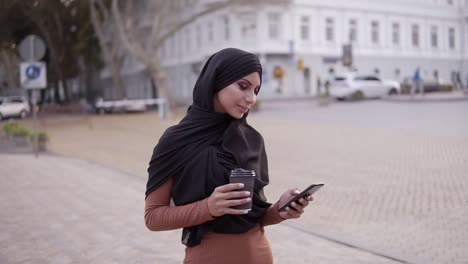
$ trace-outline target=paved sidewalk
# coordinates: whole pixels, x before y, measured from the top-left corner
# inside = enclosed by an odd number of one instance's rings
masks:
[[[310,252],[314,256],[317,243],[308,244],[304,247],[296,245],[296,237],[305,236],[304,241],[309,241],[308,234],[314,233],[415,263],[434,264],[444,263],[463,264],[468,263],[468,254],[466,247],[468,240],[468,177],[468,140],[466,116],[468,112],[468,101],[427,103],[396,103],[379,100],[367,100],[356,102],[337,102],[325,107],[318,106],[312,99],[299,102],[263,102],[261,111],[249,117],[249,122],[261,132],[265,139],[269,159],[271,183],[265,191],[268,198],[274,201],[286,188],[301,187],[312,182],[324,182],[329,186],[318,193],[312,207],[302,218],[285,226],[293,228],[298,234],[288,230],[282,233],[278,226],[270,228],[269,237],[274,240],[273,247],[287,244],[275,251],[277,259],[282,260],[280,252],[284,249],[297,251],[298,256]],[[177,118],[160,121],[156,112],[143,114],[91,116],[92,128],[85,122],[72,116],[66,116],[47,119],[42,124],[51,137],[50,148],[53,152],[95,162],[110,168],[116,168],[140,179],[142,188],[146,179],[147,162],[154,145],[165,128],[176,123]],[[172,241],[178,244],[179,238],[176,234]],[[136,200],[136,207],[140,210],[140,201]],[[288,263],[289,259],[276,263]],[[323,262],[334,262],[326,258]],[[139,218],[134,225],[140,225]]]
[[[402,102],[410,102],[408,103],[415,102],[438,102],[457,101],[468,100],[468,91],[462,91],[458,90],[451,92],[436,92],[426,93],[422,95],[418,93],[413,96],[409,95],[409,94],[389,96],[382,99],[387,101]]]
[[[180,231],[158,232],[149,232],[144,225],[143,214],[144,200],[143,196],[145,183],[144,179],[82,160],[44,154],[35,159],[33,155],[21,154],[0,154],[0,192],[2,193],[0,201],[0,263],[146,263],[182,263],[184,249],[180,242]],[[329,241],[289,227],[286,223],[266,228],[273,251],[276,263],[399,263],[388,259]]]

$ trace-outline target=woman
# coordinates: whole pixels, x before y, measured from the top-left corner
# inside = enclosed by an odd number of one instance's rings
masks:
[[[210,57],[201,72],[193,90],[193,103],[180,123],[166,130],[154,150],[148,169],[149,176],[146,194],[145,219],[147,227],[153,231],[169,230],[183,228],[182,243],[187,246],[184,263],[263,263],[273,263],[271,251],[263,230],[264,226],[276,224],[286,219],[298,218],[313,197],[302,198],[299,204],[294,203],[286,211],[278,212],[278,208],[283,205],[299,192],[295,188],[284,193],[276,204],[267,203],[262,189],[269,183],[267,160],[262,136],[245,121],[250,107],[254,104],[261,85],[262,68],[257,57],[249,52],[231,48],[222,50]],[[229,184],[229,173],[234,167],[253,170],[256,172],[251,211],[231,208],[234,206],[250,202],[249,193],[238,190],[243,187],[238,184]],[[175,205],[170,205],[171,197]]]

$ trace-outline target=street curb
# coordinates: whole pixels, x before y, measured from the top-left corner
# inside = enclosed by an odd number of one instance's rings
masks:
[[[351,239],[346,239],[342,237],[337,237],[323,232],[317,231],[313,231],[288,223],[281,223],[281,225],[284,225],[290,228],[303,233],[326,240],[330,241],[330,242],[338,244],[352,248],[375,255],[384,258],[401,263],[408,264],[418,263],[418,261],[409,256],[395,256],[399,253],[393,253],[385,252],[385,250],[380,249],[370,246],[365,245],[361,243],[354,241]]]
[[[449,102],[464,101],[468,100],[468,92],[458,92],[455,94],[426,94],[422,96],[418,94],[413,97],[412,99],[410,95],[397,95],[392,97],[388,97],[382,98],[384,102],[385,101],[389,102],[414,103],[437,102]]]
[[[406,98],[404,99],[388,98],[382,100],[386,102],[405,103],[423,103],[442,102],[455,102],[466,101],[468,100],[468,96],[464,96],[466,97],[452,98],[421,98],[408,99]]]

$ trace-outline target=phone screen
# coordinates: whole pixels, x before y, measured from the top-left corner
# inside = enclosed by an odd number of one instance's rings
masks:
[[[325,185],[323,184],[312,184],[301,192],[280,208],[278,211],[283,211],[287,208],[285,207],[290,207],[292,202],[294,202],[298,203],[298,202],[300,199],[311,195]]]

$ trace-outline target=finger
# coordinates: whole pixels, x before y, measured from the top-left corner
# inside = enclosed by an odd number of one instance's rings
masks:
[[[291,207],[296,211],[301,214],[304,212],[303,206],[300,205],[294,202],[292,204],[291,202]]]
[[[301,214],[299,213],[294,209],[292,209],[288,207],[286,210],[287,214],[288,214],[288,218],[299,218]]]
[[[244,187],[244,184],[240,183],[232,183],[224,185],[223,185],[216,188],[215,190],[216,190],[223,193],[241,189]]]
[[[252,200],[249,197],[248,198],[240,199],[228,200],[220,201],[219,204],[221,207],[225,207],[227,208],[239,205],[242,205],[250,202]]]
[[[307,196],[307,200],[310,202],[314,200],[313,196],[312,195],[308,195],[310,196]]]
[[[227,200],[232,199],[243,198],[249,196],[250,196],[250,192],[246,191],[229,191],[231,192],[226,192],[219,195],[219,198],[222,199]]]
[[[298,201],[300,205],[303,205],[301,206],[306,207],[309,203],[307,199],[301,198],[302,199],[298,199],[300,200]]]
[[[289,194],[294,196],[300,193],[300,190],[296,188],[292,189],[290,189],[289,192]]]
[[[224,210],[225,214],[238,215],[244,215],[248,213],[249,211],[250,210],[239,209],[227,208]]]

